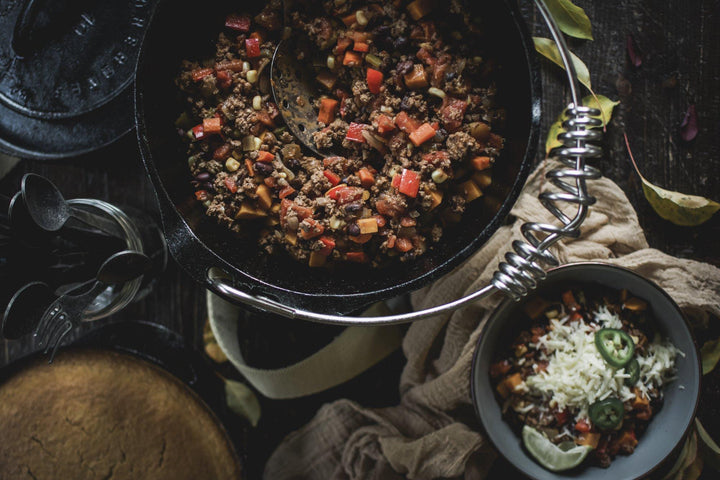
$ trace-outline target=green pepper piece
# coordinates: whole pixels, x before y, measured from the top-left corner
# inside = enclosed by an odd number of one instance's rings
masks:
[[[604,328],[596,332],[595,337],[595,343],[598,350],[608,364],[616,368],[622,368],[633,358],[635,347],[633,340],[624,330]]]
[[[636,384],[639,378],[640,374],[640,368],[638,360],[634,357],[625,367],[625,372],[630,376],[624,380],[625,385],[630,387]]]
[[[622,425],[624,413],[623,403],[618,398],[609,398],[593,403],[589,408],[589,416],[592,423],[599,429],[604,431],[617,429]]]

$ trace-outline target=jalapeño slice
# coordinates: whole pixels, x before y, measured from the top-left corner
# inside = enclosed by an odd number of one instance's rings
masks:
[[[631,337],[624,331],[617,329],[604,328],[595,332],[595,343],[598,350],[608,364],[616,368],[621,368],[631,361],[634,355],[635,346]]]
[[[606,431],[609,430],[614,430],[620,427],[623,421],[624,411],[623,403],[618,398],[609,398],[593,403],[589,408],[589,416],[591,421],[598,429]]]
[[[637,359],[633,358],[625,367],[625,372],[630,376],[624,380],[625,386],[632,386],[636,384],[639,378],[640,374],[640,367]]]

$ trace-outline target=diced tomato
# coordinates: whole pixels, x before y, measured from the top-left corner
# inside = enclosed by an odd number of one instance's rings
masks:
[[[340,204],[344,204],[352,202],[361,199],[363,195],[363,189],[356,187],[349,187],[345,185],[338,185],[327,191],[325,195],[334,200]]]
[[[205,136],[205,134],[202,123],[192,128],[192,130],[195,140],[202,140]]]
[[[423,156],[423,160],[429,163],[433,164],[437,164],[445,160],[449,160],[449,154],[445,151],[436,151],[434,152],[428,153]]]
[[[417,172],[407,169],[403,169],[402,173],[400,177],[400,183],[398,188],[399,192],[413,198],[417,196],[420,184],[420,176]]]
[[[401,237],[398,237],[395,244],[395,249],[403,253],[407,252],[411,250],[412,250],[413,246],[412,242],[409,239]]]
[[[335,110],[338,104],[337,100],[329,98],[322,98],[321,101],[321,105],[318,116],[318,121],[326,124],[330,124],[334,120],[335,114]]]
[[[231,75],[230,70],[221,70],[216,73],[217,83],[218,87],[222,89],[228,89],[232,84],[232,79]]]
[[[381,113],[376,119],[378,127],[378,133],[383,135],[392,131],[395,130],[395,126],[392,120],[387,116]]]
[[[379,228],[385,227],[387,224],[387,219],[382,215],[374,215],[374,217],[376,220],[377,224]]]
[[[337,44],[333,52],[337,55],[342,55],[350,46],[353,42],[351,38],[345,37],[340,37],[337,42]]]
[[[463,100],[458,99],[448,96],[446,96],[443,102],[440,113],[440,117],[445,127],[449,132],[453,132],[460,128],[468,104]]]
[[[322,234],[325,230],[324,226],[313,219],[309,217],[305,217],[307,218],[303,219],[298,230],[298,235],[302,238],[307,240],[308,239],[314,238]]]
[[[409,138],[415,146],[419,146],[427,141],[431,139],[435,136],[436,131],[429,123],[424,123],[414,131],[409,134]]]
[[[379,71],[374,69],[368,68],[366,78],[369,89],[371,93],[376,94],[380,93],[380,87],[382,86],[383,78],[383,73]]]
[[[394,188],[399,189],[401,181],[401,175],[399,174],[395,174],[397,175],[394,175],[391,182],[391,186]]]
[[[362,187],[369,188],[374,185],[375,181],[374,175],[366,168],[361,168],[358,172],[358,176],[360,179]]]
[[[250,30],[251,20],[250,16],[244,15],[231,14],[226,17],[225,23],[225,27],[229,28],[236,31],[243,32],[247,32]]]
[[[319,252],[321,255],[328,256],[331,254],[333,249],[335,248],[336,244],[335,240],[331,237],[325,236],[321,236],[318,240],[324,244],[323,248]]]
[[[222,128],[222,122],[220,118],[216,117],[208,118],[203,119],[203,130],[206,135],[220,133]]]
[[[277,181],[275,177],[271,177],[271,176],[263,179],[263,183],[269,187],[271,188],[275,188],[277,185]]]
[[[419,121],[409,116],[406,112],[402,111],[396,115],[394,120],[396,125],[404,132],[410,134],[416,130],[422,125]]]
[[[278,195],[280,199],[284,199],[289,196],[295,193],[295,189],[291,186],[287,186],[280,191]]]
[[[341,178],[336,174],[331,171],[327,169],[323,171],[323,175],[328,179],[333,186],[335,186],[339,184],[341,180]]]
[[[569,415],[566,410],[564,410],[555,413],[555,417],[558,425],[561,426],[565,424],[568,420]]]
[[[265,37],[262,32],[258,30],[250,34],[249,38],[257,39],[261,45],[265,40]]]
[[[423,47],[418,51],[416,55],[418,59],[422,61],[424,63],[430,66],[434,65],[436,62],[436,60],[428,50]]]
[[[234,179],[229,177],[225,178],[224,183],[227,188],[230,192],[231,193],[236,193],[238,189],[237,185]]]
[[[265,110],[261,110],[261,111],[256,112],[256,117],[259,122],[268,127],[273,128],[275,127],[275,124],[269,113]]]
[[[195,192],[196,199],[199,201],[204,201],[208,200],[208,195],[207,191],[203,190],[199,190]]]
[[[245,40],[246,54],[248,58],[256,58],[260,56],[260,43],[259,39],[255,38],[248,38]]]
[[[270,152],[260,150],[262,151],[258,151],[258,154],[257,161],[267,163],[269,163],[273,161],[275,157],[275,155]]]
[[[230,152],[231,148],[229,144],[223,144],[214,151],[213,155],[213,159],[215,160],[222,161],[227,159],[230,154]]]
[[[350,124],[345,138],[348,140],[360,143],[365,143],[365,139],[362,134],[363,130],[366,125],[359,123],[352,122]]]
[[[352,262],[359,263],[365,263],[369,262],[369,258],[365,252],[347,252],[346,255],[347,260]]]
[[[353,46],[353,50],[357,52],[361,52],[364,53],[369,51],[369,46],[367,43],[355,41]]]
[[[197,82],[201,80],[207,76],[213,74],[215,70],[212,68],[199,68],[201,69],[196,69],[191,72],[191,74],[193,81]]]
[[[417,223],[416,220],[411,217],[407,216],[401,219],[400,225],[403,227],[411,227],[416,226]]]
[[[353,24],[357,22],[357,18],[356,13],[352,13],[347,15],[341,19],[344,24],[348,27],[352,26]]]
[[[346,51],[343,61],[343,65],[348,66],[356,66],[362,64],[362,56],[358,53],[351,51]]]
[[[581,419],[575,424],[575,428],[578,432],[585,433],[589,432],[590,431],[590,427],[588,423],[583,419]]]

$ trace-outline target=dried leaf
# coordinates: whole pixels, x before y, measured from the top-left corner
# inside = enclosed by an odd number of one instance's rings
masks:
[[[716,470],[720,470],[720,448],[703,426],[697,418],[695,420],[697,430],[699,446],[703,460],[712,468]]]
[[[210,327],[209,321],[206,321],[203,331],[203,335],[204,349],[206,354],[213,360],[218,363],[223,363],[229,360],[218,344],[216,340]]]
[[[697,226],[711,218],[720,208],[720,203],[703,197],[667,190],[657,186],[648,181],[640,172],[630,149],[629,142],[625,133],[625,140],[631,161],[642,182],[642,186],[645,197],[656,212],[663,218],[677,225],[686,226]]]
[[[626,46],[628,55],[632,64],[636,67],[642,66],[642,57],[636,51],[633,38],[631,34],[627,34],[626,39]]]
[[[591,23],[583,9],[575,5],[569,0],[545,0],[545,3],[552,16],[558,25],[561,31],[573,37],[577,38],[593,40]]]
[[[593,96],[589,95],[582,99],[582,105],[600,109],[601,115],[595,118],[600,118],[604,127],[608,124],[612,116],[615,106],[619,104],[619,101],[614,101],[602,95]],[[562,126],[564,119],[564,111],[551,126],[549,130],[546,142],[546,154],[549,154],[552,149],[562,146],[562,143],[556,138],[559,134],[565,131]]]
[[[682,122],[680,128],[681,137],[684,141],[689,142],[693,140],[697,136],[698,132],[697,114],[696,109],[694,104],[691,104],[688,109]]]
[[[552,39],[540,37],[533,37],[536,51],[553,62],[554,63],[564,69],[564,65],[558,49],[556,45]],[[574,54],[570,51],[572,60],[579,81],[591,91],[592,89],[589,71],[586,65]]]
[[[701,348],[702,370],[703,375],[710,373],[717,365],[720,360],[720,338],[714,340],[705,342]]]
[[[229,409],[236,414],[248,420],[253,427],[257,426],[259,420],[261,415],[261,411],[259,402],[257,398],[250,388],[239,382],[231,380],[225,380],[225,385],[226,403]]]

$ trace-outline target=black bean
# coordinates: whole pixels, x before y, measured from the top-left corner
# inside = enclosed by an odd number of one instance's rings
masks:
[[[412,106],[411,107],[410,97],[406,94],[401,101],[400,105],[400,109],[404,111],[408,111],[411,110]]]
[[[435,135],[434,138],[435,141],[440,142],[444,141],[447,136],[447,131],[443,128],[441,128],[437,130]]]
[[[413,68],[413,62],[409,60],[405,60],[398,63],[396,67],[396,71],[400,74],[403,75],[410,72]]]
[[[210,173],[206,172],[202,172],[195,177],[196,180],[200,182],[206,182],[210,180],[212,178],[211,177]]]
[[[405,36],[400,36],[394,40],[393,46],[397,49],[401,49],[407,46],[408,44],[408,40]]]
[[[254,170],[262,175],[267,176],[271,175],[274,170],[273,165],[268,163],[262,162],[256,162],[254,165]]]
[[[204,189],[209,192],[215,192],[215,188],[213,184],[209,182],[205,182],[207,183],[202,184],[203,189]]]
[[[347,231],[350,236],[356,236],[360,235],[361,231],[359,226],[357,224],[354,223],[349,225],[348,224]]]
[[[457,75],[457,73],[453,71],[451,71],[446,73],[445,78],[446,81],[449,82],[455,79]]]
[[[345,211],[348,213],[354,213],[359,211],[363,208],[362,207],[361,203],[355,202],[356,203],[351,203],[345,206]]]

